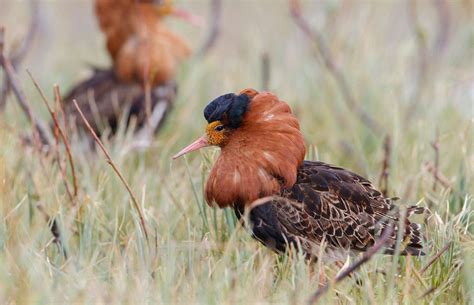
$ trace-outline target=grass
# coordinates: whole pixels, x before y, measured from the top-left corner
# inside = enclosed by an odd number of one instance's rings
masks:
[[[206,205],[202,192],[207,175],[219,151],[210,149],[171,163],[172,154],[203,132],[204,122],[201,112],[206,103],[219,94],[260,86],[260,55],[267,51],[271,61],[271,89],[290,104],[300,120],[308,148],[308,158],[321,160],[353,169],[377,183],[383,160],[383,139],[366,128],[346,106],[337,86],[310,43],[293,24],[285,1],[225,1],[222,37],[207,58],[187,61],[178,77],[180,88],[176,108],[150,149],[140,152],[128,150],[134,135],[124,131],[112,140],[104,140],[107,148],[140,202],[150,234],[150,245],[146,243],[128,193],[99,151],[89,151],[78,142],[73,143],[73,153],[78,175],[79,191],[77,215],[69,202],[59,170],[53,156],[40,155],[19,140],[31,131],[12,97],[0,122],[0,304],[154,304],[158,303],[247,304],[303,304],[318,287],[317,270],[323,267],[331,278],[339,271],[334,265],[310,265],[297,254],[279,257],[251,239],[247,231],[237,225],[232,211],[212,209]],[[440,55],[430,60],[424,85],[418,86],[419,43],[423,41],[430,47],[436,43],[438,24],[435,8],[429,1],[418,1],[418,33],[414,29],[406,2],[373,2],[313,1],[303,3],[311,24],[322,32],[358,101],[368,113],[376,118],[393,140],[388,195],[401,197],[400,206],[419,204],[430,208],[432,215],[425,223],[427,255],[421,258],[377,256],[357,270],[357,277],[346,279],[324,295],[321,304],[472,304],[474,297],[474,247],[473,232],[474,177],[473,78],[474,28],[471,3],[467,1],[449,2],[450,24],[448,40]],[[102,37],[95,26],[90,3],[60,1],[41,2],[42,26],[34,46],[24,64],[52,97],[52,84],[58,82],[63,92],[84,76],[84,62],[107,65],[107,56],[102,46]],[[27,3],[8,1],[0,16],[7,29],[7,42],[17,39],[26,27],[14,16],[27,16]],[[434,151],[430,143],[435,140],[436,129],[439,133],[441,173],[448,178],[451,187],[433,189],[433,175],[426,170],[424,162],[434,162]],[[68,259],[52,240],[51,232],[41,212],[35,207],[39,204],[58,221]],[[20,78],[35,111],[46,120],[48,115],[26,73],[20,72]],[[197,47],[204,33],[173,20],[172,24]],[[448,241],[453,245],[421,275],[420,271]],[[182,2],[184,6],[205,15],[205,2]],[[416,95],[417,110],[409,122],[405,112]]]

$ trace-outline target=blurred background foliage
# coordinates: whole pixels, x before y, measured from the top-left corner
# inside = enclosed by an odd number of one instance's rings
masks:
[[[472,211],[474,184],[474,3],[468,0],[452,1],[302,1],[303,14],[312,28],[320,33],[335,65],[341,71],[358,105],[381,126],[377,131],[367,127],[346,101],[315,43],[294,24],[287,1],[273,0],[223,0],[220,32],[215,45],[204,57],[194,56],[181,66],[177,79],[179,92],[173,112],[148,149],[139,152],[129,147],[134,135],[124,130],[112,139],[104,139],[107,148],[140,200],[152,238],[152,249],[147,249],[128,195],[101,155],[76,142],[72,144],[78,175],[80,194],[75,208],[68,201],[61,176],[53,157],[40,155],[20,140],[32,130],[11,95],[0,122],[0,304],[103,303],[267,303],[302,303],[318,287],[310,266],[298,256],[279,258],[251,240],[248,233],[238,227],[231,211],[217,211],[206,206],[202,194],[203,185],[218,150],[211,149],[171,163],[170,156],[185,144],[201,134],[205,125],[201,110],[215,96],[249,87],[262,90],[262,55],[268,54],[270,65],[269,89],[290,104],[299,119],[308,147],[308,157],[347,167],[378,183],[384,157],[384,139],[390,135],[391,146],[388,196],[401,196],[400,205],[419,204],[430,207],[432,215],[425,220],[428,255],[420,259],[379,257],[360,269],[361,287],[350,278],[328,294],[324,302],[338,304],[428,303],[439,304],[467,304],[473,297],[473,234]],[[109,67],[110,63],[94,14],[92,1],[68,0],[38,2],[39,23],[33,43],[18,73],[32,108],[46,122],[49,116],[24,68],[29,69],[52,100],[52,85],[58,83],[63,92],[90,75],[91,67]],[[6,53],[20,43],[27,31],[31,13],[29,1],[0,0],[0,24],[6,27]],[[58,221],[69,256],[66,260],[51,239],[51,233],[41,212],[35,207],[39,204]],[[206,36],[206,28],[200,29],[169,18],[168,25],[180,33],[197,49]],[[209,1],[175,1],[197,15],[208,16]],[[435,165],[434,141],[439,145],[439,172],[446,180],[435,187],[430,165]],[[448,241],[454,243],[423,275],[417,273]],[[319,266],[333,275],[337,272],[335,266]]]

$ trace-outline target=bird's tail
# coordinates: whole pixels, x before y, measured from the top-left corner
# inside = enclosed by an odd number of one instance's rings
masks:
[[[422,233],[420,224],[410,222],[409,217],[414,214],[423,214],[426,209],[422,207],[415,206],[411,206],[407,208],[405,219],[404,232],[403,237],[401,241],[399,255],[407,255],[420,256],[425,255],[422,244],[424,238]],[[393,255],[395,253],[398,235],[399,227],[399,222],[398,217],[392,220],[392,225],[394,225],[394,229],[389,243],[386,249],[385,253]]]

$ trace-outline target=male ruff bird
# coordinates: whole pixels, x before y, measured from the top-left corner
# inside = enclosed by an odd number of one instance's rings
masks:
[[[95,0],[95,10],[100,28],[105,35],[106,47],[113,64],[113,68],[105,70],[96,69],[91,77],[75,86],[65,97],[65,113],[74,117],[78,114],[72,100],[76,99],[84,114],[96,133],[100,134],[105,127],[110,127],[112,132],[116,132],[119,120],[123,115],[127,115],[127,121],[135,115],[138,128],[148,121],[155,132],[159,128],[172,107],[177,88],[174,80],[178,65],[191,55],[191,50],[186,41],[176,34],[165,24],[164,19],[168,16],[176,16],[195,24],[199,21],[197,17],[173,6],[171,0]],[[77,125],[82,125],[82,120],[76,120]]]
[[[268,247],[283,254],[290,246],[302,251],[306,257],[312,258],[319,254],[323,243],[328,260],[342,260],[348,253],[365,251],[372,246],[388,226],[394,227],[384,252],[392,255],[396,247],[400,213],[389,198],[385,198],[368,180],[348,170],[321,162],[303,160],[306,150],[298,121],[287,104],[271,93],[246,89],[237,94],[232,93],[220,96],[208,104],[203,112],[208,124],[204,135],[175,155],[173,159],[207,146],[218,146],[222,150],[211,171],[205,187],[205,199],[211,205],[215,204],[221,208],[232,207],[240,220],[245,214],[254,237]],[[407,218],[414,213],[423,213],[423,208],[412,206],[406,209],[400,255],[423,255],[420,225],[410,222]]]

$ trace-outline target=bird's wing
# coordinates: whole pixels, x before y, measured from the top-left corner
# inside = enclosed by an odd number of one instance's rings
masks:
[[[387,253],[393,252],[395,246],[399,213],[391,203],[389,199],[384,198],[367,179],[349,171],[320,162],[311,162],[305,161],[298,172],[297,181],[291,189],[283,191],[281,195],[273,199],[271,203],[273,212],[278,222],[278,228],[289,242],[297,242],[308,253],[317,254],[318,248],[314,249],[324,240],[328,248],[364,251],[372,245],[389,223],[393,223],[395,229],[391,241],[387,246]],[[419,225],[409,222],[408,215],[415,213],[421,213],[423,209],[412,207],[407,210],[404,237],[405,245],[401,253],[418,255],[422,254],[421,237]]]
[[[80,127],[85,127],[82,120],[78,116],[77,110],[72,101],[76,100],[79,107],[90,124],[96,133],[100,134],[106,127],[110,126],[113,133],[117,130],[120,119],[125,118],[128,120],[135,115],[137,127],[142,126],[146,121],[146,91],[140,83],[132,82],[129,83],[121,81],[116,75],[113,69],[104,70],[96,69],[91,77],[78,84],[67,93],[63,99],[65,114],[70,118],[69,122]],[[160,86],[153,87],[150,93],[151,104],[152,111],[160,104],[164,109],[165,113],[171,109],[176,91],[176,84],[170,83]]]

